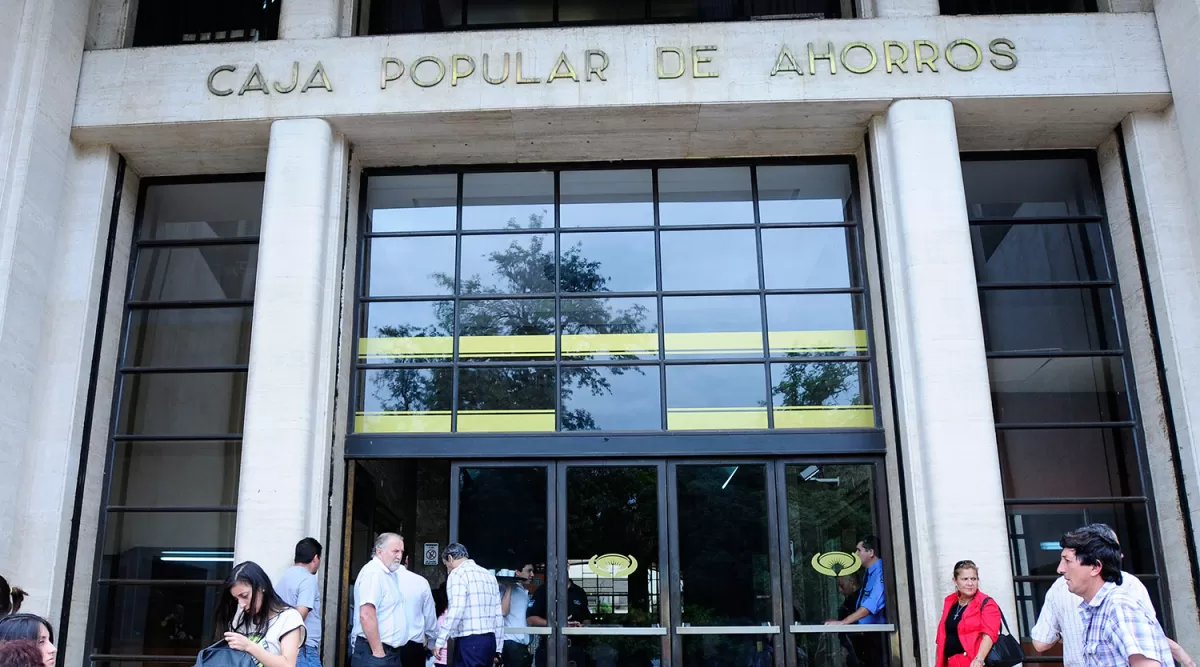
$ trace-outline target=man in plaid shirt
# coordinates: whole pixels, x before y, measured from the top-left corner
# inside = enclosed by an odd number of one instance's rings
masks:
[[[457,667],[490,667],[497,662],[502,645],[503,617],[498,583],[494,576],[470,559],[466,548],[458,543],[450,543],[442,554],[442,560],[448,571],[447,584],[448,607],[436,641],[436,649],[440,650],[451,639],[455,639],[453,663]]]
[[[1090,667],[1112,667],[1128,665],[1132,667],[1175,667],[1169,645],[1153,610],[1118,587],[1122,580],[1120,546],[1108,533],[1089,526],[1064,535],[1061,541],[1062,551],[1058,573],[1064,576],[1069,591],[1083,599],[1079,606],[1079,613],[1084,626],[1083,649],[1085,662]]]

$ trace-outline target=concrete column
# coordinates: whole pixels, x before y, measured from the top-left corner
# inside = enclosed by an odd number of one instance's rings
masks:
[[[1136,113],[1127,117],[1122,125],[1137,227],[1132,227],[1116,137],[1100,147],[1099,156],[1108,213],[1142,415],[1167,585],[1177,640],[1193,653],[1200,649],[1200,627],[1188,553],[1194,553],[1200,521],[1200,421],[1200,344],[1194,333],[1200,329],[1200,232],[1185,170],[1178,168],[1185,161],[1176,120],[1176,106],[1159,113]],[[1159,370],[1154,356],[1156,340],[1162,352],[1167,397],[1161,396]],[[1135,240],[1141,240],[1147,281],[1143,282]],[[1177,488],[1175,458],[1181,464],[1184,486]],[[1179,452],[1173,451],[1168,425],[1174,426]],[[1146,305],[1153,306],[1154,326],[1150,323]],[[1189,519],[1194,532],[1184,530],[1184,519]],[[1180,497],[1186,498],[1188,514],[1184,515]]]
[[[981,587],[1000,602],[1010,621],[1015,621],[1015,603],[989,381],[953,109],[949,100],[904,100],[893,103],[884,117],[872,119],[870,134],[876,160],[875,173],[883,282],[887,291],[892,354],[899,427],[898,440],[909,495],[909,523],[912,545],[913,593],[918,602],[916,624],[922,655],[919,664],[933,664],[933,642],[940,611],[939,601],[952,590],[952,565],[959,559],[973,559],[980,567]]]
[[[69,138],[88,13],[88,0],[48,0],[44,2],[9,2],[0,14],[0,39],[0,61],[0,370],[0,434],[0,468],[21,482],[0,484],[0,554],[0,568],[30,590],[29,611],[54,615],[58,606],[54,575],[45,571],[50,543],[33,550],[32,562],[24,545],[25,511],[43,512],[22,495],[30,484],[61,489],[62,476],[70,473],[32,449],[31,414],[36,407],[34,388],[45,370],[40,364],[43,341],[49,334],[48,305],[60,260],[59,237],[65,226],[63,214],[73,157]],[[34,580],[27,583],[19,578],[36,573]],[[55,508],[61,509],[61,498],[54,499]]]
[[[337,354],[338,310],[342,240],[340,203],[345,197],[346,144],[323,119],[276,120],[271,127],[261,229],[242,452],[235,552],[238,560],[255,560],[273,577],[291,564],[294,542],[307,535],[323,539],[328,499],[334,375]]]
[[[342,0],[285,0],[281,8],[279,39],[317,39],[337,36],[341,27]]]

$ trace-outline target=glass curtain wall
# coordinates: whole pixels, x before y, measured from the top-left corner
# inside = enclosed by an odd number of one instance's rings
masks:
[[[1025,157],[1018,154],[1001,160],[964,156],[963,168],[992,391],[1022,633],[1027,637],[1045,594],[1056,578],[1061,533],[1089,522],[1106,522],[1118,531],[1125,555],[1124,569],[1141,577],[1158,605],[1162,599],[1143,458],[1142,439],[1113,260],[1094,156],[1077,154]]]
[[[282,0],[141,0],[135,4],[137,13],[133,43],[135,47],[217,42],[274,40],[277,36]]]
[[[848,163],[376,175],[368,177],[363,271],[360,277],[355,433],[394,433],[715,430],[760,429],[875,429],[873,378],[863,284],[859,221]]]
[[[232,567],[244,405],[263,184],[261,179],[229,182],[145,184],[132,258],[100,529],[100,540],[89,637],[89,658],[95,665],[193,663],[198,650],[213,641],[212,615],[218,587]]]
[[[600,24],[630,24],[656,22],[740,21],[770,18],[839,18],[851,16],[852,9],[843,9],[842,0],[619,0],[615,2],[602,0],[360,0],[360,15],[367,18],[362,34],[387,34],[492,28]]]

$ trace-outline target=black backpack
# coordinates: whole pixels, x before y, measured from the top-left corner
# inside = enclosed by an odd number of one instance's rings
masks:
[[[248,653],[230,648],[223,639],[200,651],[195,662],[195,667],[257,667],[257,661]]]

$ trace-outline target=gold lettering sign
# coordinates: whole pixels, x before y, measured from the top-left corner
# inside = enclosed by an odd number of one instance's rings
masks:
[[[1010,71],[1018,67],[1017,45],[1008,38],[995,38],[988,43],[986,53],[980,42],[960,37],[944,44],[925,39],[884,40],[876,44],[862,41],[807,43],[799,55],[786,44],[780,46],[772,60],[765,56],[763,65],[771,64],[768,75],[823,76],[825,63],[831,76],[836,76],[840,69],[860,76],[880,69],[887,74],[939,73],[939,59],[957,72],[973,72],[988,64],[997,71]],[[565,79],[579,85],[608,81],[611,59],[603,49],[586,49],[581,56],[561,51],[548,69],[541,69],[549,61],[531,64],[523,52],[482,53],[478,64],[474,54],[425,55],[413,58],[408,66],[400,57],[383,56],[379,62],[379,89],[388,91],[405,78],[419,89],[437,87],[449,78],[449,87],[469,86],[476,73],[487,84],[552,84]],[[319,60],[310,68],[299,60],[286,67],[256,63],[218,65],[207,74],[206,87],[209,94],[219,97],[236,96],[305,93],[316,87],[334,93],[333,80]],[[656,47],[652,67],[659,80],[720,78],[719,45],[673,45]],[[301,84],[301,69],[310,72]],[[544,78],[533,72],[534,68],[547,74]]]

